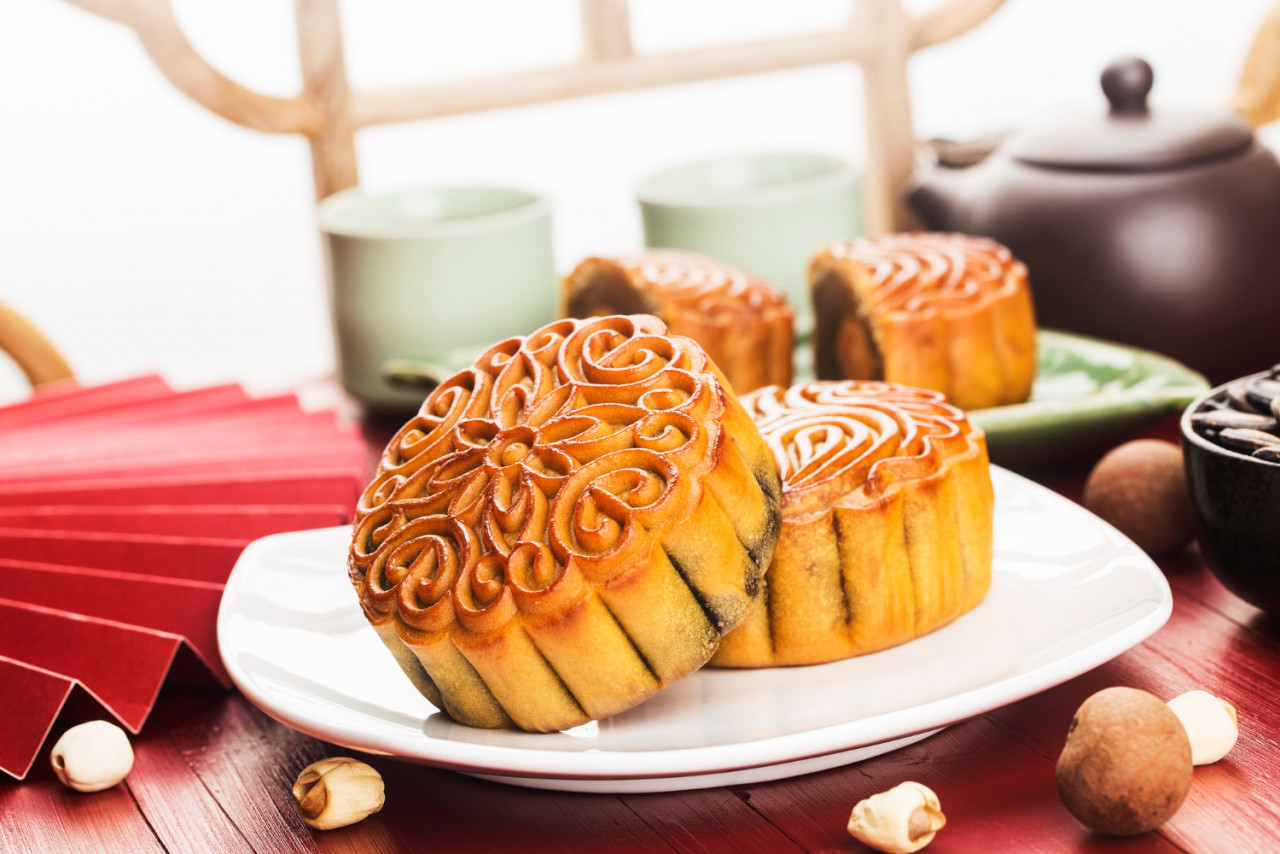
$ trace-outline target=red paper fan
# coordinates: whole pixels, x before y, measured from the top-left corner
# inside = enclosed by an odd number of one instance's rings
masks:
[[[173,536],[222,536],[243,540],[253,540],[279,531],[300,530],[338,525],[348,520],[349,507],[335,504],[325,505],[282,507],[269,505],[255,506],[202,506],[134,505],[119,507],[80,505],[0,508],[0,527],[32,530],[59,529],[65,526],[67,517],[75,518],[76,529],[86,532],[165,534]]]
[[[70,386],[57,386],[25,401],[0,408],[0,430],[30,426],[57,420],[70,416],[82,416],[96,412],[101,412],[145,401],[165,398],[172,395],[172,391],[160,377],[152,375],[89,388]]]
[[[326,412],[304,412],[292,395],[254,399],[234,384],[178,393],[152,375],[90,388],[61,388],[0,409],[0,769],[17,778],[25,776],[66,704],[114,719],[135,733],[143,726],[162,684],[179,671],[212,684],[230,685],[216,646],[216,616],[223,584],[244,544],[265,534],[346,523],[365,480],[365,450],[358,433]]]
[[[75,679],[11,659],[0,657],[0,684],[5,687],[0,693],[0,725],[4,726],[5,737],[0,739],[0,769],[20,779],[25,776],[69,695],[76,686]]]

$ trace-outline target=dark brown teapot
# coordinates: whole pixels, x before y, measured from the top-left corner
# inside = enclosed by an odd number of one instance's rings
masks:
[[[948,163],[944,157],[918,174],[906,200],[927,228],[991,236],[1005,244],[1028,265],[1040,324],[1123,342],[1166,353],[1220,382],[1280,361],[1280,161],[1256,141],[1248,124],[1230,114],[1194,109],[1149,109],[1146,102],[1154,77],[1150,66],[1138,58],[1114,62],[1101,76],[1110,111],[1069,114],[1052,123],[1007,137],[985,158],[972,165]]]

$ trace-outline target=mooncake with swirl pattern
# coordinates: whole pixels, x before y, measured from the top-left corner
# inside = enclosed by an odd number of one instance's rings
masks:
[[[724,640],[712,664],[733,667],[815,664],[875,651],[927,634],[976,606],[986,595],[991,576],[993,499],[984,434],[938,392],[870,381],[821,381],[785,389],[770,387],[744,396],[743,403],[758,425],[780,467],[783,479],[783,530],[760,597],[745,621]]]
[[[656,315],[665,322],[672,334],[688,336],[698,342],[728,379],[739,394],[768,384],[789,385],[792,377],[793,311],[782,294],[771,286],[731,266],[698,254],[669,250],[653,250],[615,258],[592,257],[582,261],[564,281],[562,314],[572,317],[641,313]]]
[[[967,410],[1021,402],[1030,396],[1036,365],[1035,320],[1026,267],[1004,246],[989,239],[956,234],[906,233],[835,244],[820,252],[810,264],[809,277],[816,319],[814,339],[816,376],[820,379],[869,379],[895,382],[942,391],[956,405]]]
[[[390,442],[359,504],[347,567],[365,614],[410,679],[433,703],[464,724],[542,731],[563,729],[623,711],[706,664],[726,633],[745,618],[773,552],[780,526],[780,480],[776,465],[758,430],[702,349],[690,339],[668,335],[659,319],[643,315],[562,321],[492,346],[470,367],[440,384]]]

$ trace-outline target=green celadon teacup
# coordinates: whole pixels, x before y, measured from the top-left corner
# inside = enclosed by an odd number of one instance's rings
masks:
[[[554,319],[556,294],[549,205],[543,197],[520,189],[484,186],[437,186],[374,194],[358,188],[342,191],[321,202],[318,219],[325,239],[330,299],[341,383],[349,394],[374,408],[403,409],[419,404],[425,393],[394,382],[394,372],[386,369],[398,360],[411,359],[416,371],[442,378],[468,363],[478,350],[503,339],[533,331]]]
[[[647,247],[679,249],[709,255],[759,277],[780,289],[791,303],[802,331],[810,327],[812,314],[806,276],[808,261],[827,243],[856,238],[863,233],[859,173],[850,163],[834,155],[800,152],[775,152],[724,156],[675,166],[643,178],[635,188],[641,210]]]

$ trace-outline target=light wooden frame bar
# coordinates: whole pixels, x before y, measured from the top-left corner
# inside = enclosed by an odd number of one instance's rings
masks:
[[[72,369],[51,342],[31,323],[11,308],[0,303],[0,352],[7,353],[33,387],[61,382],[73,379]]]
[[[724,77],[845,61],[858,63],[863,69],[867,116],[866,211],[869,230],[877,234],[911,225],[900,199],[900,189],[912,170],[915,142],[912,130],[906,66],[912,52],[959,36],[990,16],[1004,0],[949,0],[921,15],[906,15],[899,0],[855,0],[849,22],[832,30],[744,43],[648,54],[633,51],[627,0],[580,0],[584,56],[575,64],[469,79],[365,91],[350,90],[345,70],[338,0],[295,0],[303,87],[298,96],[283,98],[264,96],[235,83],[204,60],[186,38],[168,0],[67,0],[77,6],[134,29],[155,64],[179,90],[214,113],[239,124],[267,132],[302,134],[311,144],[317,199],[358,184],[354,134],[364,127]]]

